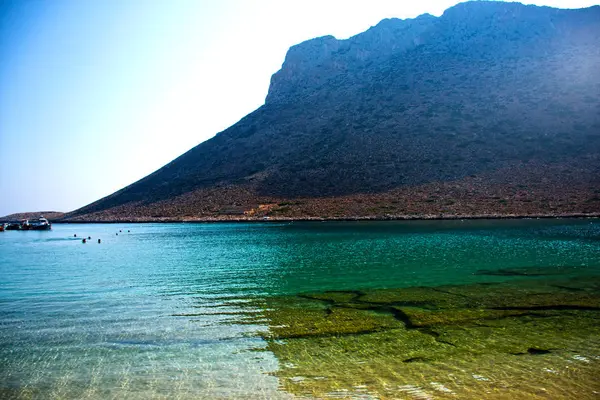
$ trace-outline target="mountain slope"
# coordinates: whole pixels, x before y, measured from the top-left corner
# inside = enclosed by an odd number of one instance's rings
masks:
[[[451,7],[440,18],[424,15],[412,20],[389,19],[345,41],[326,36],[291,47],[280,71],[273,75],[265,105],[224,131],[145,178],[109,196],[69,214],[66,218],[102,220],[135,219],[225,218],[229,216],[322,217],[440,214],[455,215],[600,213],[597,189],[600,185],[600,44],[600,6],[579,10],[563,10],[510,3],[470,2]],[[469,195],[453,193],[453,186]]]

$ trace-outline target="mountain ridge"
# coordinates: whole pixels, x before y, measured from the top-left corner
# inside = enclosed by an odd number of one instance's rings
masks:
[[[66,215],[66,220],[137,218],[141,220],[167,218],[293,217],[376,216],[385,214],[402,215],[409,213],[437,214],[444,208],[436,201],[418,200],[419,207],[408,206],[411,197],[401,193],[454,182],[465,187],[470,179],[483,179],[487,189],[480,185],[470,207],[449,209],[454,215],[515,213],[509,206],[487,202],[496,184],[504,187],[500,192],[517,192],[520,185],[535,192],[533,178],[541,169],[560,174],[539,198],[554,197],[555,187],[561,187],[560,208],[552,210],[541,203],[536,207],[525,207],[512,195],[503,194],[501,199],[527,210],[529,214],[558,213],[592,213],[600,211],[596,190],[599,186],[600,122],[600,50],[600,6],[577,10],[563,10],[512,3],[468,2],[451,7],[440,17],[425,15],[406,20],[386,19],[362,33],[341,41],[329,36],[312,39],[291,47],[280,70],[273,75],[265,104],[230,127],[141,180],[109,196]],[[363,196],[376,196],[369,202],[387,202],[389,214],[373,206],[357,207],[354,201]],[[508,183],[500,171],[512,171],[517,164],[522,166]],[[397,193],[403,202],[392,208],[390,193]],[[293,202],[298,199],[312,206],[308,210]],[[274,212],[285,202],[286,212]]]

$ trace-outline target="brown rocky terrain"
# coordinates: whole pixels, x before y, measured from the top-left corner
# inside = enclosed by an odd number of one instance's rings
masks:
[[[122,221],[176,221],[261,220],[348,219],[402,219],[447,218],[557,217],[600,216],[600,186],[589,184],[597,178],[579,170],[570,170],[565,165],[541,166],[524,164],[480,176],[471,176],[458,180],[403,187],[380,193],[365,193],[342,196],[285,198],[260,196],[251,185],[233,185],[193,191],[172,199],[149,203],[131,203],[100,212],[71,217],[71,221],[97,221],[101,222]]]
[[[350,218],[480,217],[600,215],[600,10],[600,6],[573,11],[500,2],[465,2],[449,9],[439,18],[427,15],[407,20],[389,19],[345,41],[329,36],[313,39],[290,48],[280,71],[274,74],[265,104],[229,128],[141,180],[113,194],[65,215],[64,221],[191,220]]]

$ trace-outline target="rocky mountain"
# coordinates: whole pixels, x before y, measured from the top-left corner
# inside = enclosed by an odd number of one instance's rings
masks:
[[[226,130],[199,145],[147,177],[111,195],[66,215],[71,220],[178,220],[182,219],[367,217],[600,214],[600,7],[566,10],[500,2],[466,2],[447,9],[441,17],[423,15],[411,20],[387,19],[363,33],[342,41],[328,35],[290,47],[281,70],[273,75],[265,104]]]

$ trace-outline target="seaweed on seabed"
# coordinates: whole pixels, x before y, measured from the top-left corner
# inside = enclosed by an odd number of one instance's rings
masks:
[[[512,276],[519,277],[534,277],[551,276],[568,274],[573,272],[576,270],[581,269],[581,267],[571,266],[553,266],[551,267],[530,267],[506,268],[494,270],[484,269],[478,270],[474,273],[475,275],[498,276],[504,276],[508,277]]]
[[[428,362],[432,360],[424,357],[411,357],[413,358],[409,358],[402,361],[404,363],[425,362]]]
[[[550,354],[551,352],[551,350],[535,348],[533,347],[531,347],[527,349],[527,352],[511,353],[514,355],[541,355]]]
[[[310,393],[319,398],[342,388],[351,394],[359,381],[366,393],[398,397],[390,388],[417,384],[414,377],[438,375],[452,364],[461,366],[455,373],[465,382],[473,378],[473,370],[489,379],[490,384],[498,384],[496,380],[517,379],[530,370],[523,365],[540,362],[550,370],[558,370],[565,361],[563,357],[552,357],[552,353],[580,350],[588,338],[600,335],[595,305],[600,304],[600,294],[593,290],[573,291],[563,290],[551,285],[568,285],[561,281],[533,281],[529,279],[488,286],[478,284],[445,286],[436,288],[413,288],[314,293],[267,300],[262,316],[271,329],[265,335],[269,349],[279,360],[280,369],[276,372],[286,390],[299,395]],[[494,373],[504,365],[511,377],[494,378]],[[452,386],[452,381],[443,381],[442,384],[461,395],[459,386]],[[578,287],[578,282],[569,281],[569,287]]]
[[[298,297],[304,298],[312,300],[317,300],[326,302],[332,304],[346,303],[355,301],[365,294],[361,291],[353,291],[329,291],[318,293],[299,294]]]

